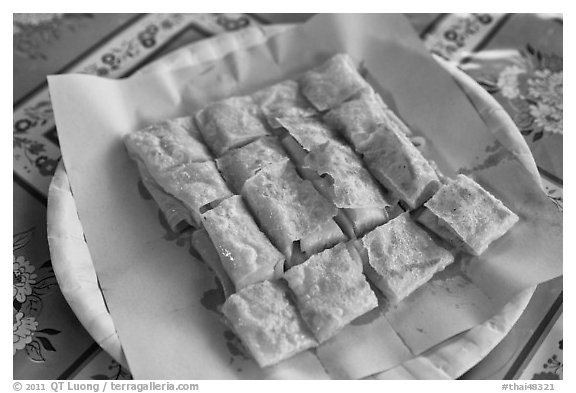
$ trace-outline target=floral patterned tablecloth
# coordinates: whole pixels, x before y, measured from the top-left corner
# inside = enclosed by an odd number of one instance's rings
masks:
[[[60,292],[52,269],[46,236],[46,206],[48,185],[60,158],[58,143],[45,77],[51,73],[78,72],[115,78],[127,76],[150,61],[180,46],[217,34],[259,24],[292,23],[307,20],[308,14],[14,14],[14,87],[13,150],[14,154],[13,233],[13,379],[129,379],[130,373],[101,350],[79,323]],[[562,209],[563,62],[562,57],[562,17],[557,15],[511,14],[408,14],[407,17],[431,51],[457,64],[495,97],[514,119],[532,150],[549,196]],[[550,312],[561,301],[562,279],[544,286],[509,336],[485,360],[466,375],[471,378],[504,378],[541,379],[561,377],[562,361],[557,352],[544,360],[545,372],[531,372],[548,354],[548,347],[562,342],[562,316],[551,319]],[[503,371],[498,374],[487,372],[496,365]]]
[[[563,319],[561,314],[552,327],[535,353],[530,362],[521,374],[520,379],[535,379],[544,380],[563,379]]]

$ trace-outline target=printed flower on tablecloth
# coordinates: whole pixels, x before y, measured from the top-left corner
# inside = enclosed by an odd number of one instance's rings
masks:
[[[107,368],[108,373],[97,374],[90,376],[90,379],[95,380],[132,380],[133,378],[129,371],[123,367],[121,364],[112,359]]]
[[[24,57],[33,60],[43,59],[44,60],[49,59],[45,49],[51,46],[60,39],[64,33],[74,32],[81,28],[86,26],[85,20],[94,18],[92,14],[71,14],[73,13],[61,14],[54,13],[48,14],[35,14],[13,14],[13,51],[15,57]]]
[[[24,349],[27,345],[31,343],[33,338],[33,334],[36,330],[38,323],[34,317],[29,316],[25,316],[23,312],[17,312],[16,309],[13,309],[13,355],[15,355],[18,350]]]
[[[46,362],[46,352],[56,352],[55,348],[51,341],[50,336],[58,335],[60,331],[53,328],[45,328],[39,329],[39,321],[43,303],[42,297],[52,292],[57,285],[51,262],[47,261],[36,267],[22,255],[15,255],[29,244],[33,236],[34,228],[24,231],[13,235],[13,356],[23,349],[28,358],[35,362]]]
[[[35,163],[40,173],[41,174],[45,176],[52,176],[54,173],[56,169],[58,164],[58,160],[51,159],[45,156],[39,156],[35,161]]]
[[[493,94],[498,92],[505,98],[512,109],[512,116],[524,136],[532,135],[532,141],[536,142],[543,137],[544,133],[563,134],[563,64],[562,57],[552,54],[545,54],[528,44],[525,50],[520,52],[520,57],[516,63],[503,68],[495,75],[477,81]]]
[[[512,65],[505,68],[500,74],[498,78],[497,85],[500,90],[501,94],[505,97],[509,99],[513,99],[517,98],[520,94],[518,76],[526,71],[524,69],[516,65]]]
[[[36,282],[37,274],[34,273],[35,267],[30,264],[23,256],[13,256],[13,299],[21,303],[25,301],[27,296],[32,295],[33,286]]]
[[[250,25],[250,19],[245,16],[240,14],[236,16],[231,15],[227,15],[219,15],[216,20],[216,23],[222,26],[225,30],[230,31],[238,30],[246,27]]]
[[[36,169],[41,176],[53,176],[58,163],[59,158],[48,158],[49,151],[45,145],[45,140],[46,134],[42,137],[37,137],[38,129],[44,127],[49,127],[53,122],[53,111],[52,106],[49,100],[43,100],[31,106],[27,107],[22,111],[15,112],[13,128],[13,147],[14,159],[17,161],[23,161],[24,169],[30,173],[32,169]]]
[[[546,379],[550,380],[557,379],[555,380],[563,379],[563,363],[561,355],[557,354],[553,354],[548,358],[546,363],[542,364],[542,371],[538,373],[534,373],[532,380],[542,380]],[[561,352],[563,349],[563,339],[558,341],[558,348]]]
[[[528,79],[528,95],[537,103],[530,106],[530,114],[534,117],[536,125],[545,131],[555,133],[562,133],[563,129],[563,71],[552,73],[549,69],[543,70],[536,70],[530,79]]]

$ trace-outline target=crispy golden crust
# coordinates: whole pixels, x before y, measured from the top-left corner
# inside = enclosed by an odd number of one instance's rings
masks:
[[[412,221],[408,213],[403,213],[387,223],[366,234],[362,240],[362,245],[367,252],[370,268],[367,272],[370,279],[387,297],[391,302],[395,303],[400,301],[426,282],[437,272],[443,269],[454,261],[453,255],[447,250],[437,245],[429,235]]]
[[[500,201],[474,181],[465,175],[458,175],[456,179],[443,186],[434,197],[424,204],[430,213],[437,218],[437,223],[425,222],[431,229],[448,240],[459,239],[468,251],[476,255],[483,253],[493,241],[504,235],[519,220],[518,216],[511,211]]]
[[[362,263],[351,256],[345,244],[341,244],[313,256],[305,262],[287,271],[284,276],[296,297],[298,307],[304,320],[320,342],[326,341],[352,320],[376,307],[378,303],[375,295],[370,288],[362,272]]]
[[[265,281],[260,283],[249,286],[230,296],[223,305],[222,311],[236,333],[261,367],[267,367],[317,345],[314,339],[302,322],[295,307],[288,299],[285,287],[278,282]]]

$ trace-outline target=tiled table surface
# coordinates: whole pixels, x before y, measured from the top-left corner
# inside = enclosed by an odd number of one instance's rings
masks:
[[[311,16],[305,14],[14,14],[14,191],[13,195],[14,275],[14,344],[13,379],[130,379],[130,374],[99,348],[77,320],[59,290],[51,266],[46,234],[46,196],[50,180],[60,156],[45,79],[47,73],[80,72],[115,78],[126,76],[145,64],[183,45],[221,33],[260,24],[299,23]],[[562,19],[555,15],[505,14],[408,14],[408,18],[430,50],[456,63],[490,92],[509,112],[520,128],[533,152],[542,175],[543,183],[552,199],[562,209]],[[539,286],[527,309],[506,338],[480,363],[461,378],[467,379],[562,379],[562,277]]]

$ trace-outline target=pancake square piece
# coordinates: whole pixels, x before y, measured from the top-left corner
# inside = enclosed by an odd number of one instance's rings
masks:
[[[333,222],[332,218],[336,215],[337,211],[336,207],[319,193],[310,182],[299,177],[294,166],[288,160],[267,166],[245,182],[241,192],[264,232],[268,235],[277,248],[286,256],[288,261],[292,258],[293,242],[304,240],[307,236],[313,235],[316,243],[320,243],[320,251],[346,238],[340,230],[335,239],[331,232],[327,233],[328,238],[316,232],[324,226]]]
[[[353,231],[356,236],[360,236],[379,225],[385,223],[388,219],[387,209],[392,207],[390,195],[384,193],[380,186],[373,178],[365,167],[360,157],[348,146],[336,141],[330,141],[311,150],[309,154],[304,158],[303,169],[312,171],[316,176],[310,179],[321,193],[334,203],[336,207],[344,209],[343,212],[350,222],[352,228],[347,231]],[[340,225],[345,225],[344,220]]]
[[[394,112],[388,108],[379,95],[370,88],[356,98],[352,99],[329,111],[323,118],[326,123],[339,133],[351,144],[352,144],[357,152],[361,153],[370,149],[369,138],[370,134],[376,129],[379,124],[386,124],[390,127],[394,127],[406,135],[410,135],[411,132],[404,122],[398,118]]]
[[[237,149],[231,150],[216,160],[218,168],[233,191],[239,194],[245,181],[254,175],[265,166],[281,161],[288,158],[287,154],[276,137],[266,136]]]
[[[313,116],[318,113],[307,99],[300,92],[298,83],[294,80],[287,80],[256,92],[251,95],[258,106],[259,105],[269,125],[273,128],[277,128],[281,127],[277,120],[278,118],[287,117],[308,117]]]
[[[393,127],[381,123],[370,136],[369,149],[364,152],[363,158],[372,175],[385,187],[397,197],[406,203],[411,210],[417,208],[434,194],[440,186],[440,181],[435,170],[421,153],[412,143],[404,133]]]
[[[204,226],[210,237],[218,253],[222,265],[237,290],[260,281],[271,279],[283,272],[283,266],[284,256],[275,248],[267,237],[260,230],[245,205],[240,196],[236,195],[224,200],[215,208],[204,213],[203,218]]]
[[[519,218],[500,201],[474,181],[465,175],[459,175],[454,179],[442,187],[434,197],[424,204],[426,208],[418,218],[421,223],[454,245],[463,249],[474,255],[481,255],[491,243],[502,236],[515,225]]]
[[[369,88],[368,84],[358,72],[355,65],[350,56],[343,54],[337,54],[318,67],[304,73],[299,80],[303,95],[320,111],[325,111],[333,108],[350,98],[364,89]]]
[[[173,231],[178,233],[182,232],[189,227],[195,225],[193,217],[190,211],[186,208],[184,204],[176,198],[168,193],[157,184],[149,173],[142,161],[136,160],[142,182],[143,185],[150,194],[158,206],[165,218],[168,224]]]
[[[366,270],[368,278],[378,287],[391,303],[397,303],[432,278],[435,273],[442,270],[454,261],[453,255],[447,250],[437,245],[427,232],[416,224],[410,217],[408,213],[403,213],[387,223],[375,229],[364,236],[362,240],[362,245],[366,251],[369,266]]]
[[[128,134],[124,138],[124,142],[131,157],[144,163],[151,176],[155,177],[160,172],[175,166],[190,162],[200,162],[212,159],[207,147],[203,144],[199,132],[190,117],[184,117],[157,123]]]
[[[280,125],[288,131],[288,132],[305,151],[309,151],[314,148],[334,139],[336,136],[335,132],[332,130],[324,123],[315,118],[297,118],[278,118],[277,120]]]
[[[261,136],[269,134],[263,121],[263,117],[259,107],[255,104],[250,96],[244,96],[242,97],[234,97],[213,103],[208,105],[197,113],[195,117],[197,125],[206,143],[214,153],[218,156],[233,148],[242,146],[256,139]]]
[[[303,263],[290,269],[284,274],[284,278],[295,295],[298,308],[304,320],[319,342],[324,342],[333,336],[342,328],[353,320],[378,306],[377,299],[362,272],[362,261],[349,252],[346,244],[342,243],[313,256]]]
[[[212,269],[221,285],[224,292],[224,297],[226,298],[235,292],[235,287],[224,269],[220,260],[219,255],[214,245],[205,229],[194,230],[190,238],[190,241],[193,248],[204,262]]]
[[[295,306],[291,303],[287,295],[287,288],[278,281],[265,281],[247,287],[228,297],[221,310],[234,331],[240,338],[260,367],[270,366],[317,345],[317,343],[302,321]]]
[[[364,166],[360,158],[350,147],[335,141],[331,141],[313,149],[305,158],[303,168],[314,170],[320,177],[324,176],[323,188],[325,188],[327,193],[331,194],[333,203],[340,208],[390,207],[391,203],[387,201],[380,187]]]
[[[282,137],[282,144],[294,162],[299,168],[303,177],[309,180],[317,176],[303,167],[306,156],[311,150],[324,144],[329,141],[335,140],[336,134],[322,122],[315,118],[278,118],[277,121],[288,133]]]
[[[200,219],[201,208],[209,204],[222,199],[227,198],[233,195],[227,186],[216,167],[214,161],[207,161],[197,163],[193,162],[184,164],[171,168],[160,173],[155,178],[156,182],[167,192],[182,202],[192,215],[196,227],[201,228],[201,217]]]

